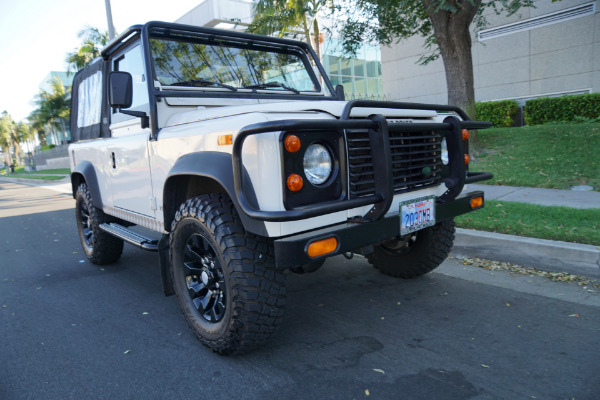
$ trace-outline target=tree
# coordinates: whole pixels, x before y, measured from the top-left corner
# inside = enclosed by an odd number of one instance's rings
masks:
[[[471,27],[474,22],[477,29],[487,25],[482,11],[490,8],[497,14],[504,12],[511,16],[522,8],[533,6],[533,0],[363,0],[349,1],[339,9],[344,16],[339,28],[344,41],[344,50],[351,55],[365,40],[386,45],[417,35],[425,37],[425,47],[432,52],[418,61],[425,64],[434,60],[441,55],[445,69],[449,104],[461,107],[472,117],[476,116],[475,112],[473,67],[471,49]],[[471,136],[476,140],[476,135]]]
[[[30,150],[34,149],[34,143],[32,143],[34,140],[34,131],[29,123],[23,121],[19,121],[16,126],[16,131],[19,143],[27,143]],[[28,154],[31,155],[32,151]]]
[[[317,16],[320,12],[328,10],[333,11],[334,7],[333,1],[329,0],[258,0],[253,5],[253,21],[247,29],[249,32],[267,35],[272,35],[276,34],[280,37],[289,36],[296,37],[300,31],[305,38],[306,42],[314,48],[318,58],[321,59],[320,48],[320,29]]]
[[[16,125],[11,116],[5,111],[3,111],[0,117],[0,145],[5,155],[5,162],[9,165],[13,164],[11,156],[10,148],[13,147],[13,153],[18,164],[18,143],[16,148],[13,139],[15,135]]]
[[[46,146],[47,144],[45,123],[42,119],[39,114],[39,109],[35,109],[27,118],[31,127],[33,134],[36,135],[38,139],[41,146]]]
[[[62,142],[66,143],[67,139],[66,132],[66,125],[65,121],[69,119],[70,110],[70,106],[68,98],[68,92],[65,88],[60,78],[56,77],[51,81],[52,93],[41,90],[34,100],[38,108],[28,117],[33,124],[38,130],[43,126],[49,127],[51,132],[56,134],[60,127],[61,137],[56,143]]]
[[[86,26],[78,35],[78,37],[83,39],[81,47],[73,52],[68,54],[66,61],[69,63],[70,70],[79,70],[87,67],[92,60],[100,56],[100,51],[109,41],[109,37],[108,32],[102,32],[97,28]]]

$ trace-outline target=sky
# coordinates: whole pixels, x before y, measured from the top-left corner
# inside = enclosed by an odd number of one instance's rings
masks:
[[[15,121],[25,120],[34,108],[33,99],[39,91],[39,86],[50,71],[67,71],[66,56],[82,45],[78,33],[87,25],[98,28],[102,31],[108,30],[105,4],[105,0],[0,0],[0,112],[7,111]],[[199,4],[204,0],[110,0],[114,26],[118,34],[131,26],[153,20],[173,22]]]

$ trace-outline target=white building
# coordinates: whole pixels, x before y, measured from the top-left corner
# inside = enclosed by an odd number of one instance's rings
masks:
[[[538,0],[535,8],[526,8],[511,17],[487,12],[486,16],[490,24],[486,29],[472,35],[475,93],[476,101],[485,101],[507,99],[516,99],[522,103],[531,98],[570,94],[600,92],[600,14],[598,1],[580,0],[565,0],[554,2],[550,0]],[[447,104],[447,93],[445,72],[441,58],[425,66],[416,65],[417,61],[425,52],[422,38],[415,37],[390,47],[382,48],[382,69],[384,94],[388,100],[395,100]]]

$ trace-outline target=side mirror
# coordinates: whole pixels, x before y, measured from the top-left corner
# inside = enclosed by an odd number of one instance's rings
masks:
[[[133,87],[131,74],[127,72],[111,72],[109,76],[109,98],[110,106],[118,109],[131,107],[132,103],[132,97]]]
[[[345,99],[344,86],[339,84],[340,85],[336,85],[335,90],[338,99],[344,101]]]
[[[115,71],[110,73],[109,78],[109,102],[111,107],[116,108],[123,114],[129,115],[141,118],[141,125],[142,129],[149,128],[149,117],[145,112],[137,111],[123,110],[131,107],[133,98],[133,87],[132,76],[130,73],[126,72]]]

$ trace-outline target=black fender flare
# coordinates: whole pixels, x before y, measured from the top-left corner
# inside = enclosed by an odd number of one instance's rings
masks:
[[[103,206],[101,192],[98,183],[95,167],[90,161],[82,161],[75,166],[75,167],[71,172],[71,179],[73,198],[75,198],[77,187],[82,183],[86,183],[90,191],[95,208],[96,207],[102,210]]]
[[[233,203],[240,217],[246,231],[266,237],[267,231],[264,222],[249,217],[240,206],[237,200],[234,183],[232,157],[229,153],[210,151],[206,152],[198,152],[186,154],[178,159],[170,170],[165,181],[163,192],[164,229],[169,232],[171,223],[177,209],[185,199],[178,199],[175,187],[179,177],[186,176],[195,176],[209,179],[217,183],[227,194]],[[247,171],[245,169],[243,178],[245,195],[249,202],[257,207],[258,203],[255,192]]]

